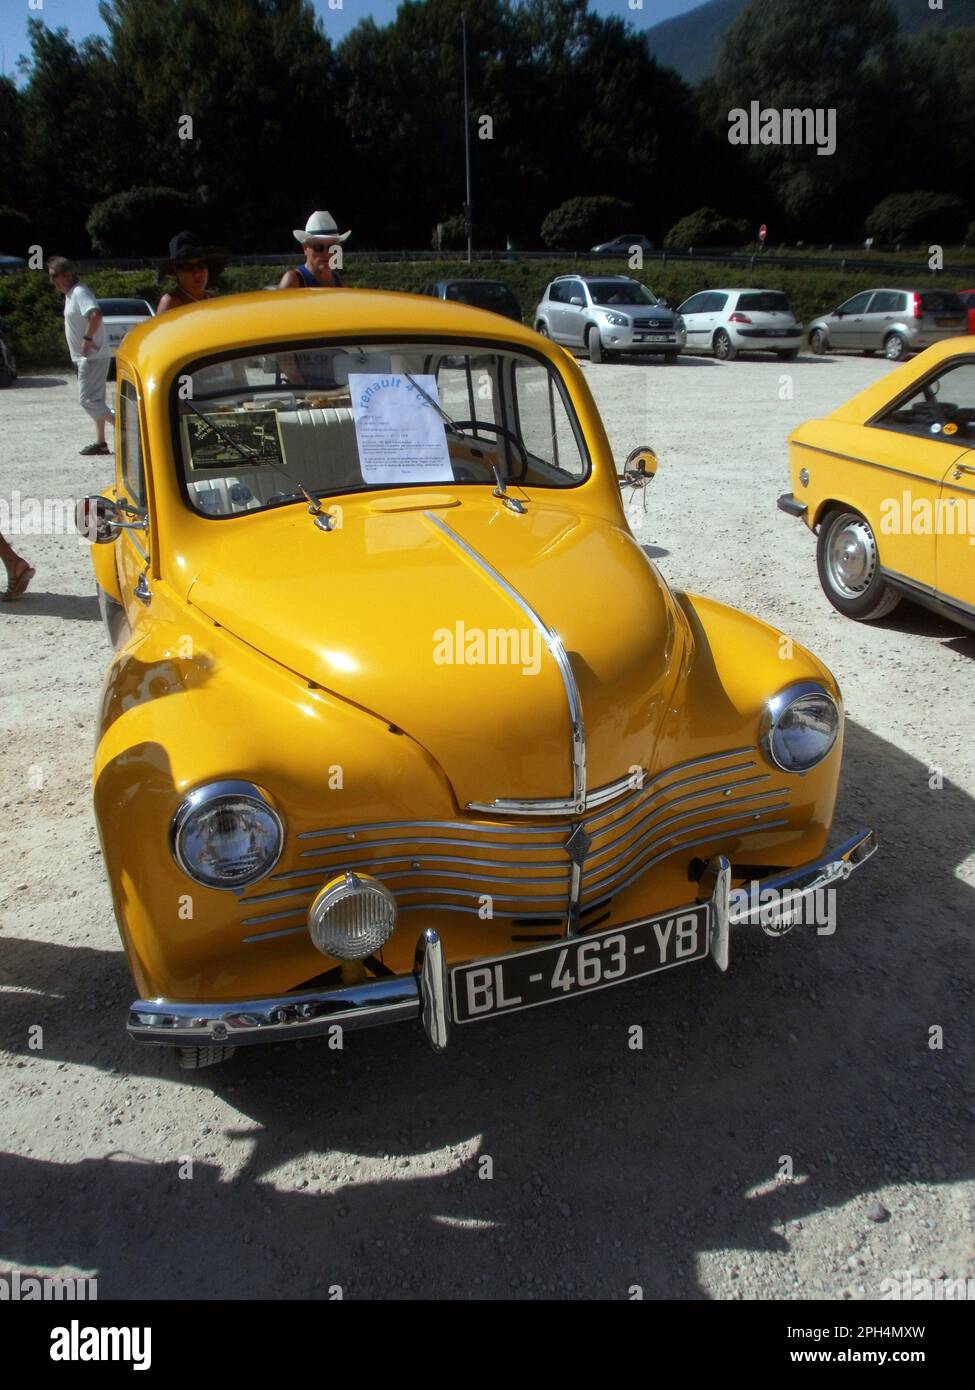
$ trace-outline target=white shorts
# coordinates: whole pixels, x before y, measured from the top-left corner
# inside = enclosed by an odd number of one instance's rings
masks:
[[[106,382],[112,357],[109,352],[95,357],[85,357],[78,361],[79,397],[81,406],[96,422],[103,419],[114,420],[114,413],[106,401]]]

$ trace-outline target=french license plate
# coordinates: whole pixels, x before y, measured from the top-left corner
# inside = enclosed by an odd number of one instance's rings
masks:
[[[938,318],[936,321],[937,325],[941,327],[955,327],[961,325],[961,320],[956,317],[954,318]]]
[[[532,950],[454,968],[451,973],[454,1020],[460,1024],[558,1001],[570,995],[594,991],[703,958],[709,951],[709,905],[705,903],[683,908],[666,915],[589,936],[572,937]]]
[[[648,340],[652,343],[666,343],[671,340],[670,335],[653,334],[648,336]]]

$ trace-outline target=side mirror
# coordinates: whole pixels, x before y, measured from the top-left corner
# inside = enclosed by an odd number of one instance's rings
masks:
[[[833,317],[840,318],[844,317],[842,308],[838,308],[833,311]]]
[[[578,296],[574,296],[570,298],[569,304],[579,307],[584,307],[584,300]]]
[[[93,544],[103,544],[113,542],[123,529],[143,530],[147,522],[146,514],[98,494],[77,500],[75,511],[75,524],[79,534]],[[125,516],[135,516],[138,520],[125,520]]]
[[[628,456],[624,463],[622,477],[628,479],[635,474],[638,481],[651,481],[657,472],[658,460],[654,449],[648,445],[636,447]]]

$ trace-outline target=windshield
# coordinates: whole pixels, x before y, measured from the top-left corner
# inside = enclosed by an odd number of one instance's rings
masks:
[[[328,343],[299,349],[270,347],[260,356],[248,355],[196,367],[174,383],[175,453],[187,502],[204,515],[222,516],[303,501],[302,488],[316,498],[355,492],[426,485],[496,487],[499,479],[513,488],[560,488],[583,482],[589,469],[582,433],[559,376],[543,361],[509,349],[410,341],[375,344]]]
[[[593,302],[600,306],[623,305],[654,305],[658,302],[655,296],[640,283],[634,280],[591,280],[587,282]]]

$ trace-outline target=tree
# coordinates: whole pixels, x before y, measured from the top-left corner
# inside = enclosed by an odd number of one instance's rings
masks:
[[[711,92],[710,119],[729,134],[729,111],[750,110],[754,100],[760,109],[835,112],[837,152],[821,156],[815,144],[765,144],[733,147],[739,164],[758,168],[767,187],[776,195],[791,230],[807,238],[860,228],[865,213],[889,187],[899,154],[899,142],[890,139],[890,96],[898,90],[897,17],[888,0],[816,0],[754,0],[726,31]]]
[[[622,233],[622,223],[633,219],[634,210],[632,204],[616,197],[601,195],[597,196],[579,196],[571,198],[550,212],[543,221],[541,231],[542,240],[549,247],[568,250],[588,250],[592,245]]]
[[[920,191],[912,193],[896,194],[883,199],[866,220],[866,233],[880,244],[896,245],[901,242],[919,244],[923,242],[956,245],[962,240],[967,220],[965,210],[960,199],[956,195]]]
[[[201,209],[197,200],[175,189],[159,187],[137,187],[112,196],[93,206],[86,225],[93,249],[98,255],[139,256],[152,256],[160,254],[160,228],[168,227],[176,229],[186,226],[193,228],[198,221]]]
[[[667,233],[664,244],[667,249],[684,250],[699,247],[728,247],[741,245],[748,237],[748,225],[745,221],[730,218],[709,207],[703,207],[681,219]]]

